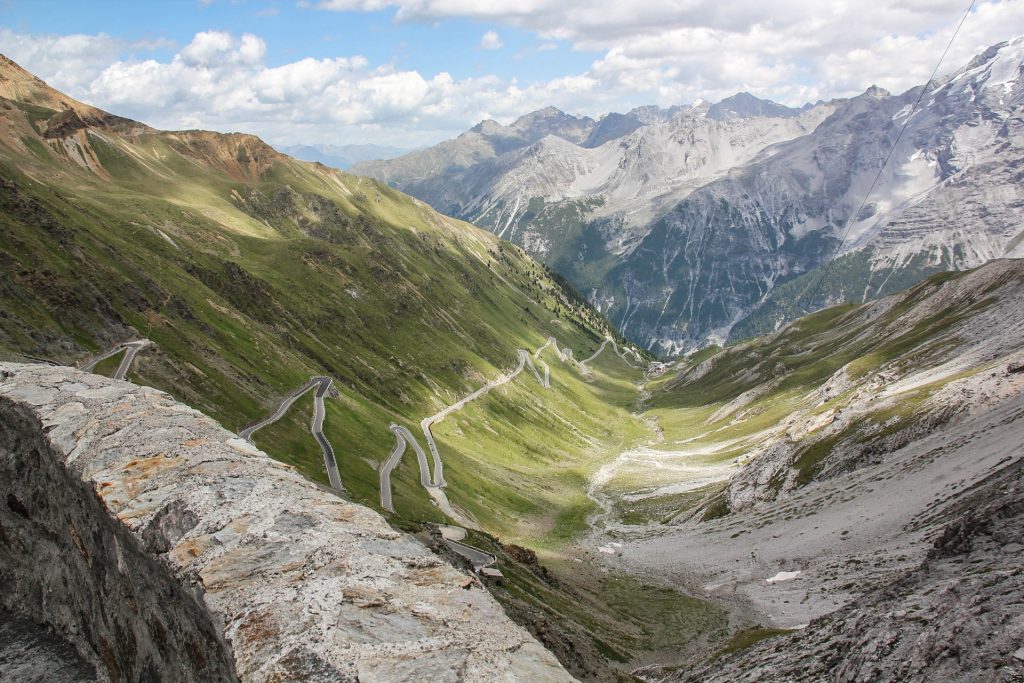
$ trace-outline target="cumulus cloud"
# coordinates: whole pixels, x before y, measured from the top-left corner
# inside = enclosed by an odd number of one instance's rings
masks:
[[[31,64],[31,70],[40,75],[45,74],[46,80],[53,86],[62,90],[79,92],[100,73],[120,56],[131,45],[105,34],[88,35],[76,34],[62,36],[50,35],[29,35],[19,34],[7,28],[0,28],[0,43],[3,53],[26,66]]]
[[[131,47],[107,36],[21,36],[0,28],[6,53],[31,71],[76,98],[163,129],[192,128],[254,132],[275,143],[377,141],[412,147],[449,137],[485,118],[509,119],[552,103],[573,110],[572,101],[594,89],[595,81],[588,75],[575,75],[526,86],[491,75],[457,80],[446,71],[427,77],[415,70],[400,70],[388,65],[372,65],[361,55],[321,59],[307,58],[277,66],[266,65],[266,41],[252,34],[235,35],[218,31],[200,32],[168,60],[123,58],[119,55]]]
[[[480,43],[480,47],[486,50],[496,50],[503,47],[502,41],[498,33],[492,30],[488,30],[482,37]]]
[[[164,60],[145,58],[147,50],[169,46],[129,43],[104,35],[24,35],[0,28],[3,52],[70,95],[161,128],[200,127],[254,132],[277,144],[368,141],[405,146],[428,144],[455,135],[487,117],[507,122],[521,114],[550,105],[593,116],[649,102],[668,106],[701,98],[717,100],[743,89],[790,105],[858,93],[874,83],[897,93],[925,81],[963,11],[953,0],[909,0],[867,3],[862,0],[839,0],[811,4],[780,0],[769,7],[761,0],[648,0],[644,3],[601,3],[572,0],[328,0],[316,6],[326,9],[366,11],[392,8],[398,21],[434,21],[457,16],[533,32],[538,40],[535,51],[554,49],[558,40],[595,55],[587,68],[535,83],[491,75],[461,78],[371,63],[359,54],[268,65],[266,40],[256,35],[205,30]],[[945,64],[953,70],[987,46],[1024,30],[1024,2],[983,0],[965,25]],[[501,46],[499,31],[490,30],[481,38],[481,48]]]
[[[642,3],[609,3],[590,0],[325,0],[315,6],[328,10],[394,10],[397,21],[431,21],[459,17],[512,26],[533,32],[543,40],[568,40],[575,49],[600,53],[591,70],[623,93],[648,93],[685,102],[701,96],[714,99],[743,89],[790,104],[802,104],[807,98],[848,96],[874,82],[899,92],[925,81],[964,10],[964,0],[832,0],[818,3],[778,0],[768,3],[761,0],[646,0]],[[980,1],[946,61],[947,71],[958,67],[983,48],[1024,31],[1024,3],[1007,0]]]

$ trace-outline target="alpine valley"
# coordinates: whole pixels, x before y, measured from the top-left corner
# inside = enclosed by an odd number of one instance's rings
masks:
[[[251,134],[160,130],[80,102],[0,56],[0,586],[0,681],[820,681],[1015,681],[1024,676],[1024,242],[1024,37],[995,45],[944,80],[895,96],[872,87],[858,97],[790,108],[742,93],[713,104],[637,109],[592,120],[547,108],[505,125],[486,120],[456,139],[388,161],[362,161],[346,171],[288,156]],[[364,155],[367,147],[339,145],[295,153]]]
[[[742,93],[718,102],[668,108],[645,107],[595,120],[548,108],[522,117],[507,127],[487,120],[455,139],[394,160],[357,163],[352,170],[376,178],[429,203],[443,213],[468,220],[522,246],[576,286],[628,338],[657,353],[670,355],[769,332],[803,312],[843,301],[866,301],[904,288],[937,271],[973,268],[993,258],[1024,255],[1021,167],[1024,144],[1022,62],[1024,36],[992,47],[946,79],[896,95],[872,86],[858,97],[789,108]],[[871,184],[897,138],[898,143],[876,186]],[[826,271],[819,270],[839,250],[840,259]]]

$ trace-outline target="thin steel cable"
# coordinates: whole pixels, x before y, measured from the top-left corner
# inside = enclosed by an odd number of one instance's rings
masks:
[[[977,0],[972,0],[953,33],[926,83],[920,93],[890,149],[878,170],[868,190],[865,194],[857,210],[847,218],[846,229],[840,242],[835,249],[820,275],[817,279],[811,297],[804,299],[804,295],[810,286],[809,283],[797,300],[797,307],[801,308],[802,303],[812,304],[815,296],[842,248],[845,244],[856,219],[862,212],[882,173],[890,159],[921,102],[964,23],[975,5]]]

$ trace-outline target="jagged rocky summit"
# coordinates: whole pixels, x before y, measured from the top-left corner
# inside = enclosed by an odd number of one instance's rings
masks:
[[[1021,106],[1024,101],[1024,36],[991,47],[954,74],[928,86],[919,108],[910,115],[924,85],[896,95],[872,86],[859,96],[792,109],[742,93],[715,104],[703,102],[666,109],[647,107],[594,120],[547,108],[504,126],[489,120],[454,140],[394,160],[357,164],[353,170],[381,179],[451,215],[471,221],[517,243],[573,282],[628,337],[666,355],[766,333],[807,311],[843,301],[864,301],[899,291],[937,271],[970,269],[994,258],[1024,256],[1024,197],[1020,173],[1024,136]],[[899,136],[893,155],[862,210],[855,216],[880,166]],[[838,264],[820,271],[846,237]]]

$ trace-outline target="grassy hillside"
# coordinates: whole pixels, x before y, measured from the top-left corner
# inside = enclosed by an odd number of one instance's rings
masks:
[[[0,74],[0,232],[5,248],[0,255],[0,351],[11,357],[33,356],[70,364],[129,338],[144,337],[156,342],[137,357],[131,379],[166,390],[234,429],[265,415],[282,395],[314,374],[333,376],[343,397],[328,401],[327,433],[338,453],[343,480],[353,497],[372,506],[378,503],[377,467],[395,443],[386,426],[393,421],[410,427],[514,365],[517,348],[537,349],[552,335],[582,358],[594,351],[609,329],[601,317],[518,248],[373,181],[281,155],[254,136],[197,131],[161,132],[70,100],[5,60]],[[595,456],[590,446],[609,438],[609,425],[632,420],[626,409],[601,405],[598,395],[568,367],[552,367],[554,389],[542,392],[522,377],[504,394],[472,407],[474,419],[487,422],[495,432],[544,429],[524,407],[579,423],[577,435],[549,440],[543,457],[580,477]],[[531,439],[523,434],[501,438],[501,449],[449,444],[444,430],[459,423],[454,418],[437,426],[443,450],[451,453],[452,493],[469,511],[486,519],[494,496],[510,499],[536,472],[522,471],[515,458],[529,458]],[[258,434],[259,445],[316,479],[326,480],[316,444],[308,435],[308,402],[296,406],[286,421]],[[408,454],[394,477],[399,514],[437,520],[440,515],[418,484],[413,458]],[[539,530],[554,506],[575,509],[580,503],[553,496],[534,505]],[[103,363],[100,372],[112,372],[119,356]],[[493,529],[507,533],[513,520],[507,518]],[[476,468],[461,461],[471,457],[484,462]]]
[[[966,396],[973,396],[969,380],[982,374],[1003,375],[1021,346],[1013,326],[1020,324],[1019,296],[1024,283],[1024,261],[997,261],[970,272],[937,274],[906,291],[869,304],[837,306],[803,317],[768,335],[723,349],[708,348],[647,385],[644,417],[656,423],[662,437],[648,456],[621,465],[601,490],[614,500],[614,518],[630,526],[671,522],[696,509],[706,520],[728,514],[734,505],[750,506],[871,463],[930,432],[964,410],[965,403],[951,398],[955,383]],[[661,467],[646,466],[657,458]]]
[[[516,247],[374,181],[282,156],[254,136],[197,131],[161,132],[71,100],[0,58],[0,344],[0,357],[77,364],[128,339],[150,339],[128,372],[130,380],[159,388],[237,430],[270,413],[283,396],[315,375],[332,376],[341,397],[327,399],[324,432],[334,447],[347,496],[379,509],[379,469],[396,443],[388,424],[405,425],[422,440],[419,422],[515,367],[519,348],[535,352],[552,336],[579,359],[591,356],[606,336],[622,340],[571,288]],[[672,638],[653,638],[654,622],[640,616],[677,602],[722,630],[723,614],[700,601],[624,579],[604,589],[605,577],[591,576],[581,583],[563,552],[577,540],[595,506],[585,493],[590,476],[619,451],[651,437],[650,427],[634,413],[642,372],[616,357],[610,346],[584,370],[548,346],[535,360],[550,367],[550,388],[543,388],[529,370],[433,426],[453,505],[495,537],[537,547],[565,581],[515,597],[526,621],[533,609],[543,609],[549,634],[564,629],[574,647],[601,654],[576,673],[601,680],[619,679],[633,656],[697,638],[701,629],[689,627]],[[322,454],[309,432],[312,393],[297,400],[281,420],[256,432],[256,445],[326,485]],[[407,451],[392,476],[396,524],[414,529],[446,518],[420,485],[415,455]],[[578,590],[595,591],[594,603],[569,609]],[[94,369],[111,375],[124,356],[117,352]],[[593,609],[602,612],[593,624],[585,623]],[[609,645],[627,632],[630,641]]]

